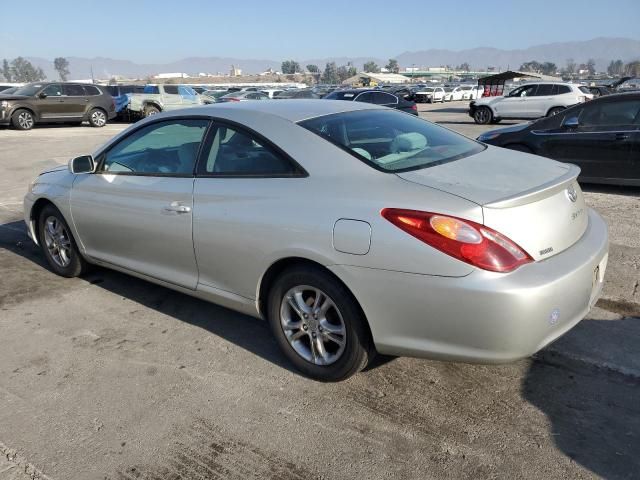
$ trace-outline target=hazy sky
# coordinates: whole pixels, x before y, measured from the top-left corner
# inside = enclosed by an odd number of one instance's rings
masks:
[[[144,62],[166,62],[193,56],[214,56],[279,60],[290,58],[299,60],[332,56],[372,56],[386,58],[406,51],[433,48],[458,50],[483,46],[514,49],[558,41],[585,40],[600,36],[640,38],[640,0],[616,0],[610,3],[566,0],[528,0],[388,1],[281,0],[275,1],[233,0],[221,2],[197,0],[118,0],[96,1],[90,0],[30,1],[26,3],[5,0],[0,2],[0,58],[12,58],[19,55],[52,58],[59,56],[106,57]]]

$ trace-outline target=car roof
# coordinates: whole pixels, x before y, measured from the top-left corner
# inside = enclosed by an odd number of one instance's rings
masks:
[[[236,111],[251,112],[276,116],[295,123],[306,119],[339,113],[362,110],[382,109],[383,107],[368,103],[336,100],[310,99],[284,99],[282,100],[249,102],[223,103],[190,108],[172,112],[179,112],[179,115],[199,115],[216,116],[216,112],[229,113]]]

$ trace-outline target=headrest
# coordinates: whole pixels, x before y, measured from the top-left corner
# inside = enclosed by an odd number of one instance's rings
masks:
[[[416,132],[401,134],[395,137],[390,146],[390,151],[393,153],[405,152],[422,149],[427,146],[427,140],[425,136]]]

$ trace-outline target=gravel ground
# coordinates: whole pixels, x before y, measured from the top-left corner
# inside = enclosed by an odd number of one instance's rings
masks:
[[[45,167],[88,152],[124,127],[116,124],[101,129],[55,127],[23,132],[0,130],[0,243],[0,480],[18,480],[43,477],[59,480],[187,479],[514,478],[603,478],[627,479],[640,478],[640,358],[637,347],[640,336],[640,203],[640,190],[584,186],[588,203],[609,221],[612,247],[603,298],[584,321],[558,341],[532,358],[508,365],[485,366],[401,358],[380,358],[366,371],[341,384],[320,384],[298,376],[282,357],[262,322],[110,270],[97,269],[83,279],[61,279],[48,270],[38,250],[26,238],[21,217],[21,198],[31,178]],[[483,131],[465,116],[463,103],[420,106],[422,116],[474,137]]]

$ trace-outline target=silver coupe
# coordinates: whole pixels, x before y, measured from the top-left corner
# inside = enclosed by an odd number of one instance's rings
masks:
[[[30,238],[40,245],[52,270],[65,277],[79,276],[92,264],[115,269],[253,316],[266,318],[282,351],[299,370],[313,378],[331,382],[344,379],[364,368],[375,353],[491,363],[507,362],[531,355],[572,328],[586,315],[601,293],[608,254],[608,231],[602,217],[587,207],[577,181],[579,168],[540,157],[488,146],[409,114],[365,103],[308,99],[211,105],[157,115],[132,125],[92,154],[71,159],[69,165],[42,173],[30,186],[23,205]]]

